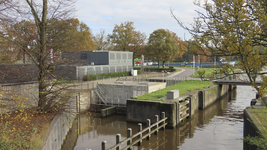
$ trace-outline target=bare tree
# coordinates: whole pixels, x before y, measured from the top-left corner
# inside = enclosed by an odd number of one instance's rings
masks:
[[[106,36],[105,30],[101,29],[99,33],[96,34],[93,38],[94,41],[96,45],[97,45],[96,50],[107,50],[109,48],[110,44],[107,39],[107,34]]]
[[[38,1],[28,0],[1,0],[0,5],[0,18],[2,25],[0,28],[1,36],[0,38],[6,40],[15,44],[16,46],[21,48],[28,56],[38,69],[39,96],[38,105],[41,111],[51,111],[52,107],[56,107],[54,103],[55,96],[59,94],[61,90],[54,91],[49,84],[49,76],[54,77],[52,72],[53,64],[48,61],[50,56],[49,47],[48,48],[49,43],[47,31],[54,24],[48,24],[48,19],[56,18],[59,19],[64,19],[72,16],[75,9],[74,5],[77,0],[55,0],[51,1],[45,0]],[[16,33],[12,33],[8,32],[9,27],[14,24],[22,20],[26,20],[33,23],[36,29],[36,39],[32,41],[34,42],[34,46],[26,46],[21,42],[17,39],[22,35],[16,35]],[[51,95],[52,92],[54,96],[50,97],[47,95]],[[26,40],[21,40],[24,42]]]

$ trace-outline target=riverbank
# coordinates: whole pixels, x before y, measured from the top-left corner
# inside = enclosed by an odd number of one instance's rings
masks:
[[[244,139],[248,146],[251,150],[258,149],[266,149],[267,147],[267,114],[267,110],[266,106],[251,106],[253,107],[249,107],[244,110]]]
[[[47,133],[50,133],[52,129],[51,125],[55,123],[58,119],[54,120],[56,115],[61,112],[55,111],[54,113],[38,114],[38,107],[33,107],[28,109],[22,109],[17,111],[4,114],[0,114],[1,121],[0,122],[0,128],[2,129],[0,132],[0,150],[5,149],[11,149],[9,150],[16,149],[39,149],[40,145],[44,144],[43,141],[48,137]],[[93,81],[82,82],[78,83],[73,83],[67,84],[71,86],[70,90],[75,90],[77,87],[79,91],[82,90],[92,89],[95,82],[108,82],[115,81],[119,78],[107,79],[101,79]],[[144,77],[149,77],[149,75],[155,75],[155,73],[148,73],[150,74],[137,75],[140,79]],[[30,93],[30,91],[21,90],[22,92],[26,91],[28,95],[31,94],[36,94],[37,91]],[[161,75],[163,73],[157,73]],[[2,92],[0,95],[4,95]],[[178,74],[176,72],[172,73]],[[36,90],[36,88],[33,89]],[[4,107],[3,112],[5,108]],[[58,141],[58,139],[55,140]],[[82,105],[81,108],[82,110]]]

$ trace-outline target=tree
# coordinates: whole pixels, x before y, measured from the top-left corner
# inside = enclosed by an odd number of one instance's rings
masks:
[[[139,52],[143,50],[145,42],[146,37],[145,34],[135,30],[134,26],[133,28],[134,23],[132,22],[127,21],[127,22],[122,23],[119,25],[116,24],[113,30],[113,33],[108,35],[108,39],[111,43],[115,45],[114,49],[116,50],[123,51],[128,51],[133,52],[134,57],[136,57],[140,56],[140,54]]]
[[[159,66],[159,61],[162,60],[163,62],[163,66],[164,68],[164,63],[169,60],[174,60],[175,57],[181,57],[187,47],[187,43],[186,42],[182,42],[174,33],[164,29],[159,29],[150,34],[148,43],[146,47],[146,55],[158,60],[158,68]]]
[[[171,10],[173,16],[177,21],[179,25],[191,33],[195,41],[201,44],[201,45],[209,50],[212,56],[237,56],[239,59],[239,64],[234,67],[227,64],[222,71],[226,76],[232,74],[243,74],[243,72],[238,72],[233,69],[241,69],[247,76],[246,82],[250,83],[257,91],[262,99],[264,95],[264,90],[267,85],[267,77],[262,74],[263,67],[267,65],[266,54],[266,27],[267,9],[266,4],[267,2],[262,0],[253,1],[231,0],[232,1],[224,0],[212,0],[212,2],[205,2],[203,5],[199,3],[194,3],[205,11],[197,11],[198,15],[191,27],[188,27],[182,23],[182,21],[177,18]],[[263,81],[259,87],[255,83],[257,77],[261,77]],[[266,101],[265,104],[267,106]]]
[[[107,50],[109,48],[110,44],[107,39],[107,35],[105,34],[105,30],[100,30],[100,32],[94,36],[93,37],[93,41],[95,42],[96,46],[96,50]]]
[[[35,22],[25,21],[27,20],[23,20],[19,22],[14,23],[16,24],[11,24],[3,27],[8,35],[13,38],[11,43],[10,41],[8,45],[12,46],[12,50],[16,55],[16,59],[14,60],[21,60],[21,58],[23,59],[23,63],[26,63],[26,54],[24,50],[22,49],[27,49],[36,59],[36,52],[34,49],[36,46],[37,35],[36,32],[36,27],[34,23]],[[15,43],[19,43],[19,45],[17,44]]]
[[[87,25],[82,22],[81,22],[76,18],[72,18],[63,20],[55,18],[53,18],[48,20],[49,27],[47,33],[48,31],[48,39],[51,40],[47,43],[50,43],[49,47],[55,52],[65,52],[86,51],[90,51],[95,50],[96,45],[93,40],[93,37],[91,33],[90,29]],[[62,43],[60,44],[57,43]]]
[[[199,59],[200,61],[200,66],[202,66],[202,62],[204,62],[211,59],[210,54],[210,53],[205,47],[201,47],[201,44],[197,43],[196,41],[190,40],[188,42],[188,50],[192,52],[193,55],[195,55],[195,60],[197,63]]]
[[[176,58],[182,58],[183,54],[186,52],[188,45],[188,43],[184,41],[179,37],[175,34],[177,33],[167,30],[170,34],[171,33],[172,36],[176,42],[177,46],[178,46],[177,53],[174,55],[172,55]],[[173,61],[173,58],[172,59]]]
[[[61,90],[54,91],[49,87],[48,80],[49,75],[53,76],[51,69],[53,64],[48,63],[49,55],[50,44],[49,42],[54,40],[48,39],[48,32],[51,28],[51,24],[47,23],[49,19],[55,18],[59,19],[60,18],[67,17],[71,14],[71,10],[73,10],[75,1],[71,0],[66,1],[60,0],[55,0],[48,3],[48,0],[36,1],[32,1],[28,0],[22,1],[11,1],[7,0],[5,5],[1,5],[1,20],[0,18],[2,24],[1,29],[1,39],[11,42],[21,49],[30,57],[33,62],[38,68],[39,97],[38,102],[38,106],[40,107],[40,111],[45,112],[52,111],[54,107],[57,107],[54,95],[55,96],[61,92]],[[36,31],[35,29],[36,39],[33,41],[35,45],[32,47],[25,47],[17,38],[21,35],[16,36],[10,33],[7,29],[16,23],[23,19],[31,22],[35,25]],[[54,96],[48,97],[52,92]],[[32,51],[34,51],[34,56],[32,52]]]

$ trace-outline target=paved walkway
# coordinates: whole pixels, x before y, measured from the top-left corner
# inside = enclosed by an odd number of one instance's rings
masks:
[[[185,77],[189,78],[191,74],[192,76],[194,69],[188,68],[175,68],[178,69],[183,69],[181,71],[172,73],[172,74],[167,77]]]

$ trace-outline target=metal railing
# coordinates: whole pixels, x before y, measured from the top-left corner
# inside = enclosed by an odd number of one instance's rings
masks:
[[[109,148],[107,148],[107,141],[102,141],[102,150],[111,150],[115,149],[117,150],[124,149],[122,150],[131,149],[131,148],[133,145],[138,144],[140,147],[142,144],[142,140],[146,138],[149,140],[151,135],[151,134],[155,133],[157,136],[159,128],[160,129],[165,130],[165,126],[168,124],[165,122],[167,118],[166,116],[165,118],[165,112],[162,112],[161,115],[161,119],[160,121],[158,115],[155,115],[156,121],[155,123],[151,125],[150,120],[151,119],[147,119],[146,125],[148,127],[142,130],[142,123],[138,123],[138,133],[132,135],[132,129],[130,128],[128,128],[127,133],[127,139],[125,139],[121,141],[121,134],[117,134],[116,137],[116,142],[117,144]],[[127,146],[123,148],[121,148],[121,146],[123,143],[127,143]],[[137,138],[134,142],[133,139],[137,137]],[[153,128],[155,129],[152,129]],[[144,134],[146,135],[143,135]]]
[[[106,91],[105,93],[103,89],[102,91],[102,89],[98,83],[97,82],[96,89],[96,93],[100,99],[101,99],[104,104],[107,104],[108,102],[107,98],[107,94]]]

